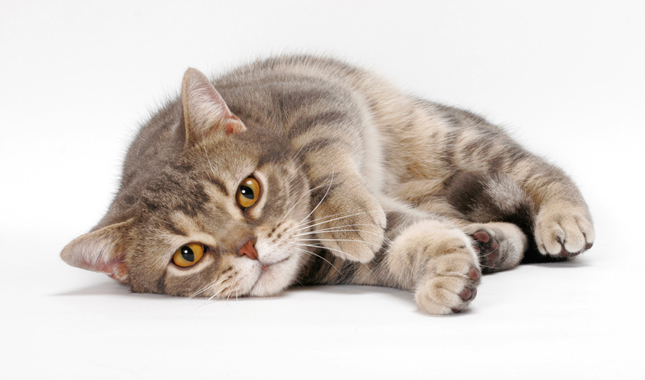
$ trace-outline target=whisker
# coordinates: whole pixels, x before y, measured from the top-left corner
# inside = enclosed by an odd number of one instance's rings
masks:
[[[319,218],[311,223],[325,221],[340,215],[347,215],[347,213],[340,212],[335,214],[327,215],[321,218]],[[389,212],[395,212],[399,210],[374,209],[376,210],[367,211],[360,213],[351,215],[359,215],[363,213],[369,213],[382,211],[386,213]]]
[[[376,210],[374,210],[366,211],[354,214],[349,215],[351,214],[344,213],[342,212],[322,217],[315,220],[310,223],[309,224],[321,222],[326,222],[335,220],[340,219],[347,217],[370,213],[383,211],[384,213],[395,211],[397,210],[374,209]],[[340,216],[340,217],[336,219],[333,218],[338,216]],[[307,227],[307,224],[302,225]]]
[[[226,286],[219,291],[213,295],[208,299],[208,301],[212,301],[214,297],[215,298],[218,295],[224,291],[231,288],[229,287],[231,286]]]
[[[297,224],[299,225],[304,221],[308,219],[316,210],[322,203],[328,194],[332,184],[333,184],[333,181],[335,173],[333,172],[332,171],[330,182],[328,187],[324,195],[313,210],[304,218]]]
[[[300,202],[310,193],[315,190],[326,185],[327,184],[322,184],[320,185],[310,189],[301,196],[293,205],[285,214],[278,224],[282,223],[286,218],[293,210],[297,205]]]
[[[293,154],[290,160],[290,163],[293,163],[296,158],[298,158],[299,155],[302,150],[306,145],[305,143],[295,154]]]
[[[335,266],[330,261],[326,259],[322,256],[305,249],[296,247],[294,248],[297,249],[306,253],[317,257],[321,259],[326,262],[332,267],[339,273],[341,273],[339,269]]]
[[[224,287],[219,291],[214,294],[207,300],[203,303],[194,309],[193,313],[194,312],[205,306],[209,305],[214,297],[215,297],[228,287]]]
[[[346,219],[354,216],[376,212],[380,212],[382,210],[375,210],[371,211],[367,211],[339,217],[330,220],[316,221],[315,220],[316,223],[312,225],[307,225],[302,228],[299,228],[299,230],[303,230],[309,228],[313,228],[313,227],[327,223],[330,223],[337,220]]]
[[[317,235],[320,233],[339,232],[357,232],[371,234],[380,237],[380,235],[371,231],[359,230],[353,229],[355,230],[344,230],[322,231],[316,231],[309,233],[298,234],[294,236],[300,237],[304,237],[308,236]],[[383,241],[382,245],[389,245],[392,241],[387,236],[383,236]],[[313,238],[304,238],[304,240],[316,240],[321,241],[321,239]],[[373,243],[368,240],[361,240],[366,243],[371,244]],[[330,239],[336,241],[336,239]]]
[[[218,280],[216,279],[212,281],[212,282],[205,286],[197,292],[187,298],[192,299],[196,297],[198,297],[197,296],[210,288],[212,288],[227,280],[228,278],[225,279],[223,279],[216,283],[214,282]]]
[[[335,232],[362,232],[371,234],[376,236],[380,236],[380,234],[374,232],[361,229],[340,229],[343,228],[358,226],[365,226],[365,224],[357,224],[355,225],[347,225],[343,226],[333,227],[311,231],[295,234],[295,236],[304,236],[324,233]]]
[[[336,242],[340,241],[347,242],[368,243],[370,243],[375,245],[377,244],[361,240],[349,239],[299,239],[299,241],[329,241]]]
[[[211,171],[211,172],[215,177],[210,177],[215,180],[216,174],[213,166],[208,155],[208,153],[205,146],[203,145],[201,145],[201,146],[203,150]]]
[[[356,257],[345,252],[341,250],[324,246],[324,247],[313,245],[301,243],[297,243],[297,245],[315,248],[322,248],[327,250],[339,252],[347,256],[348,257],[353,258],[355,262],[360,264],[370,271],[371,271],[371,268],[370,268],[364,263],[359,262]]]

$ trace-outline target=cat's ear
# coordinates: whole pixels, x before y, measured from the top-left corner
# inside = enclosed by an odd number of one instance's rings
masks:
[[[127,249],[127,231],[129,230],[132,219],[124,222],[118,223],[90,232],[75,239],[64,248],[61,253],[61,258],[69,265],[93,271],[102,272],[121,282],[128,283],[128,269],[125,263],[125,253]]]
[[[196,69],[190,68],[184,74],[182,85],[182,99],[184,123],[186,135],[186,142],[198,142],[207,137],[214,137],[235,134],[243,132],[247,129],[242,122],[231,112],[225,102],[205,75]]]

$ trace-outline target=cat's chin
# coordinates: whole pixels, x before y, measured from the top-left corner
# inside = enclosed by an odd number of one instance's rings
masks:
[[[249,293],[250,296],[265,297],[276,295],[280,293],[290,285],[291,285],[296,275],[298,267],[298,261],[296,257],[291,257],[272,264],[264,264],[258,263],[259,266],[258,277],[255,283],[252,287]]]

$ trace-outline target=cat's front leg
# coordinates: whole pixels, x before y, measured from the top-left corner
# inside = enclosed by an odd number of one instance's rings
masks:
[[[335,255],[348,260],[363,262],[369,262],[374,258],[374,254],[380,249],[383,243],[386,220],[383,209],[378,201],[356,174],[337,166],[330,174],[315,181],[312,193],[313,220],[312,225],[318,242]]]
[[[476,296],[481,273],[477,255],[473,249],[470,238],[461,230],[438,220],[421,220],[406,228],[394,239],[387,253],[385,265],[390,278],[394,281],[393,285],[414,291],[416,302],[420,310],[432,314],[449,314],[463,310]]]

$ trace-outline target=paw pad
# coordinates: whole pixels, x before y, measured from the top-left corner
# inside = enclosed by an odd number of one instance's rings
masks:
[[[481,229],[470,235],[473,239],[473,247],[478,254],[480,263],[484,272],[489,273],[495,270],[500,259],[499,244],[497,240],[488,232],[485,230]]]
[[[463,301],[468,302],[472,301],[476,296],[477,292],[476,288],[465,287],[459,294],[459,295]]]

